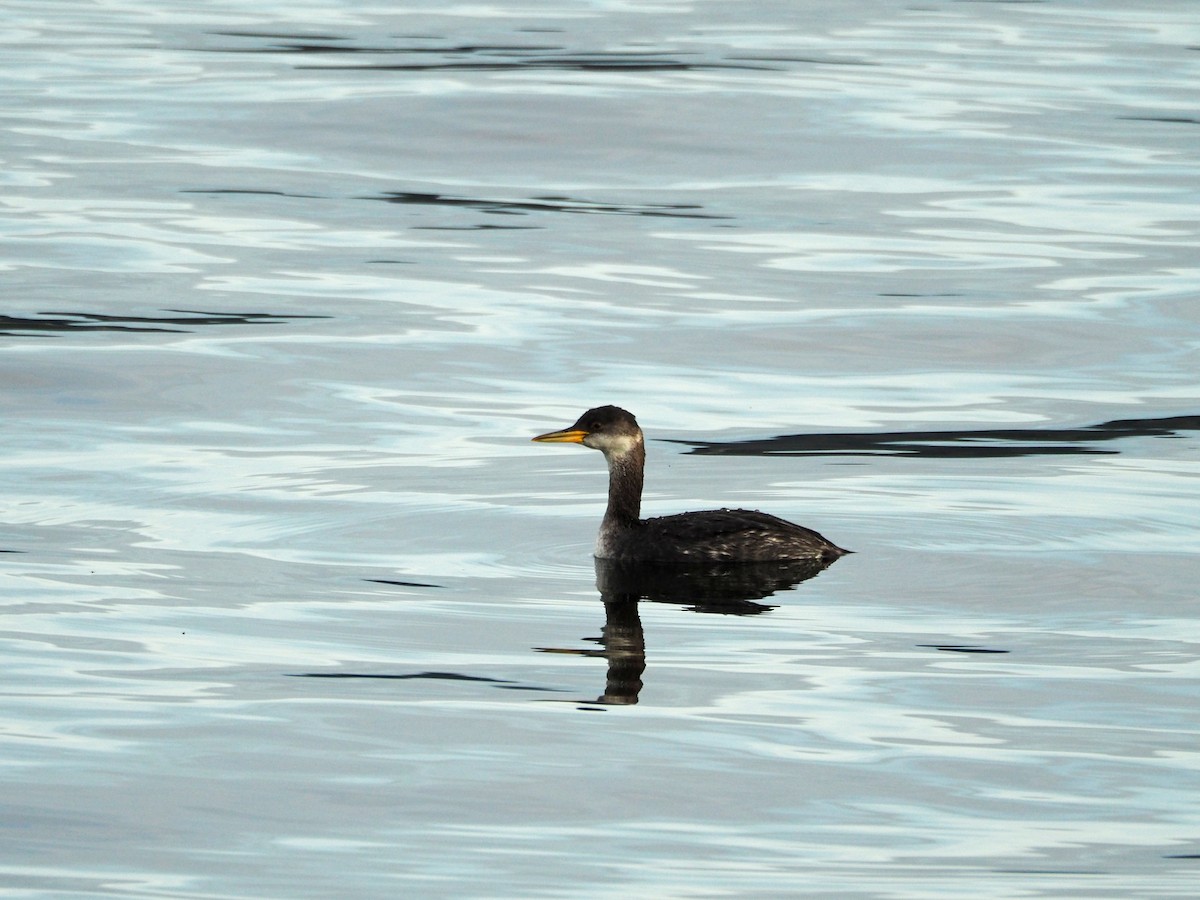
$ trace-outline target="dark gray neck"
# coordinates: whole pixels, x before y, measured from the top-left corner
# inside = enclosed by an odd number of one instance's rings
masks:
[[[630,525],[636,524],[640,517],[640,502],[642,493],[645,452],[643,443],[639,440],[628,452],[618,455],[614,453],[607,456],[610,476],[609,485],[608,504],[603,524]]]

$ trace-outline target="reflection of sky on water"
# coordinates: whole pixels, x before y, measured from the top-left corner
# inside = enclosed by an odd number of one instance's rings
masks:
[[[980,884],[1027,895],[1192,896],[1195,886],[1195,658],[1197,232],[1195,91],[1200,37],[1191,8],[992,3],[877,9],[858,3],[413,5],[375,10],[333,1],[239,9],[131,2],[12,9],[0,46],[6,108],[0,202],[1,316],[0,581],[7,691],[0,702],[0,760],[13,839],[0,854],[0,882],[35,896],[131,891],[193,896],[396,895],[785,895],[978,893]],[[604,609],[590,556],[607,476],[595,453],[539,454],[527,438],[605,401],[636,411],[649,439],[646,512],[725,506],[759,507],[815,527],[858,552],[812,579],[732,609],[709,596],[729,575],[646,590],[633,618]]]

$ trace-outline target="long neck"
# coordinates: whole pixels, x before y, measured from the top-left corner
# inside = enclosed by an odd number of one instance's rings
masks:
[[[640,503],[642,492],[645,455],[644,445],[640,438],[623,452],[606,454],[609,470],[609,485],[608,504],[603,524],[631,525],[638,522],[640,515]]]

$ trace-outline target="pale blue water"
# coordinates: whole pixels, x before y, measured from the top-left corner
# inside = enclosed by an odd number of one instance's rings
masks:
[[[0,897],[609,897],[1070,898],[1193,897],[1200,865],[1197,550],[1200,545],[1200,20],[1192,3],[768,3],[276,4],[6,3],[0,23],[1,553]],[[635,411],[651,439],[646,511],[748,505],[798,520],[857,552],[811,580],[732,606],[706,596],[714,578],[606,612],[590,555],[606,480],[599,455],[527,440],[610,401]]]

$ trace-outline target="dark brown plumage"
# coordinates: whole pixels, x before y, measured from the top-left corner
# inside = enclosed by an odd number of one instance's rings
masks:
[[[570,428],[537,436],[533,441],[578,443],[603,452],[610,471],[608,505],[597,541],[595,555],[602,559],[673,563],[710,562],[758,562],[792,560],[816,560],[827,564],[848,553],[815,531],[763,512],[739,509],[724,509],[683,513],[648,519],[640,519],[645,453],[643,434],[633,414],[612,405],[589,410]]]

